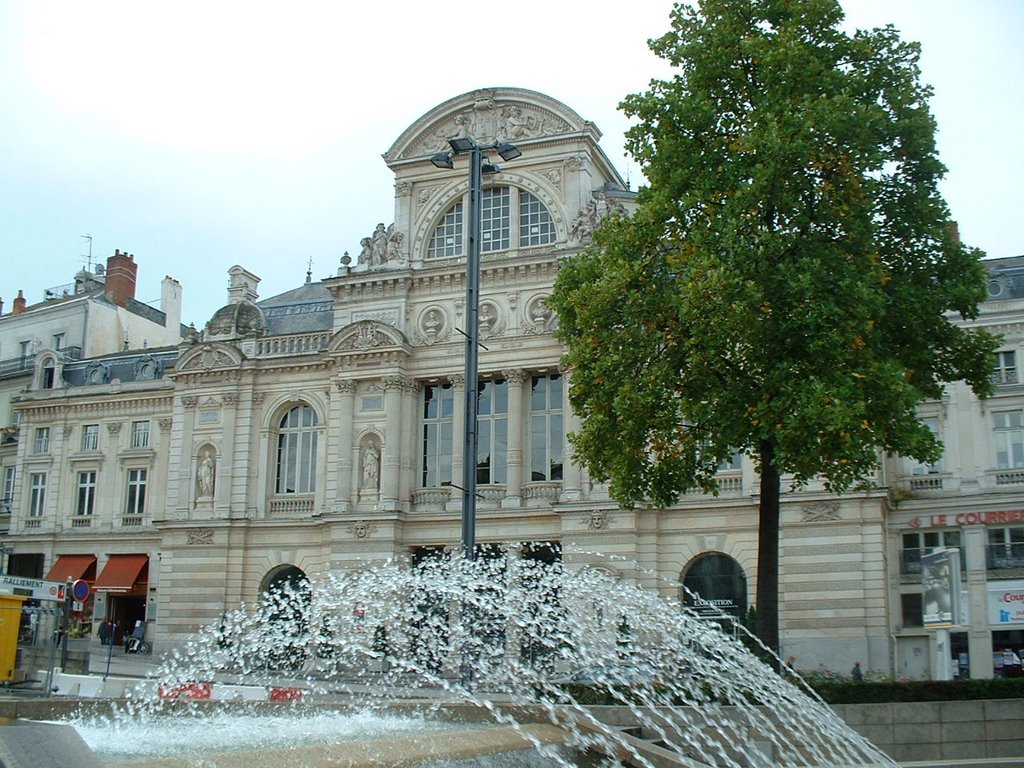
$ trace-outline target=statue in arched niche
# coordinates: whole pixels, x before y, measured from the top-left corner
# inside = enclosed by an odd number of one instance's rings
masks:
[[[211,449],[207,448],[203,452],[197,470],[197,484],[198,498],[212,498],[214,493],[215,481],[215,474],[216,470],[214,457]]]
[[[375,491],[379,490],[380,472],[380,453],[376,445],[371,442],[364,448],[363,455],[363,474],[362,491]]]

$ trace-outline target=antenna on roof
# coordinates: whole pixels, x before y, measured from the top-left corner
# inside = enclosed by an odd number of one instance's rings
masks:
[[[87,259],[87,271],[92,273],[92,245],[93,239],[91,234],[86,233],[85,235],[80,236],[82,239],[86,239],[88,242],[88,255],[81,255]]]
[[[310,257],[307,264],[306,283],[308,285],[311,281],[311,274],[312,258]]]

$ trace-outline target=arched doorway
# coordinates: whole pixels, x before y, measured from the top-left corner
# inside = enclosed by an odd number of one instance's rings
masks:
[[[267,631],[263,640],[265,647],[261,650],[267,666],[273,669],[294,669],[300,666],[306,658],[309,638],[309,615],[311,600],[311,588],[308,578],[302,570],[293,565],[282,565],[267,573],[261,584],[261,608]]]
[[[722,620],[722,614],[741,625],[744,621],[747,609],[747,579],[741,565],[730,556],[720,553],[708,553],[700,556],[687,567],[681,577],[681,599],[684,605],[711,620]]]

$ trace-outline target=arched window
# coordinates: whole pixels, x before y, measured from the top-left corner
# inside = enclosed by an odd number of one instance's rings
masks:
[[[311,494],[315,492],[317,440],[317,415],[310,405],[300,405],[292,408],[283,415],[278,425],[275,494]]]
[[[699,557],[687,570],[683,579],[683,603],[700,613],[715,617],[720,612],[742,619],[745,615],[747,607],[747,580],[741,565],[730,556],[719,553],[709,553]]]
[[[556,229],[548,208],[535,196],[529,192],[506,186],[484,188],[481,199],[481,253],[544,245],[554,242],[556,238]],[[464,200],[460,200],[450,207],[436,227],[428,245],[427,258],[464,257],[467,238]]]

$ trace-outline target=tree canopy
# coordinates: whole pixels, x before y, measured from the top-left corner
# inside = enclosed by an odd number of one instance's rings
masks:
[[[583,424],[573,437],[576,455],[620,502],[671,505],[689,488],[715,492],[717,468],[737,450],[753,458],[762,477],[758,615],[765,613],[761,585],[766,539],[777,541],[779,473],[791,473],[797,485],[820,476],[832,491],[849,490],[877,468],[878,450],[934,461],[942,448],[914,410],[922,400],[940,397],[945,382],[964,380],[981,395],[988,394],[996,338],[952,321],[950,314],[973,319],[985,294],[980,252],[961,244],[937,185],[945,170],[937,156],[929,88],[920,82],[917,44],[903,42],[892,27],[849,34],[842,30],[843,11],[835,0],[702,0],[699,8],[676,5],[670,31],[649,45],[678,70],[674,77],[625,98],[620,107],[638,122],[627,134],[627,147],[650,183],[639,191],[634,215],[606,220],[590,249],[563,261],[550,304],[557,311],[571,377],[570,399]]]

